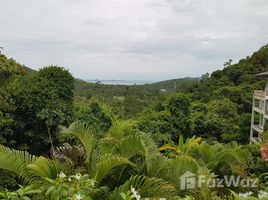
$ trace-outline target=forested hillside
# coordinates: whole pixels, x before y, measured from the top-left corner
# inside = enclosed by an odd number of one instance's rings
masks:
[[[117,115],[123,118],[127,119],[135,117],[147,107],[154,102],[172,93],[185,91],[193,85],[198,82],[198,78],[182,78],[180,79],[176,79],[149,84],[139,85],[108,85],[97,82],[98,83],[91,83],[76,79],[75,84],[75,95],[83,99],[96,99],[107,105],[111,107],[112,111]]]
[[[210,76],[207,74],[203,76],[201,81],[189,91],[190,96],[193,102],[193,109],[194,129],[197,134],[213,134],[216,138],[229,141],[234,140],[243,142],[247,142],[249,131],[251,112],[253,92],[255,89],[259,89],[263,90],[267,81],[262,78],[258,78],[254,75],[268,70],[268,46],[266,45],[252,55],[240,60],[237,64],[225,63],[225,69],[213,72]]]
[[[174,142],[177,141],[177,137],[178,133],[185,136],[198,135],[210,139],[214,138],[222,142],[228,142],[235,141],[247,144],[249,137],[251,114],[252,98],[254,89],[263,89],[267,80],[255,77],[255,74],[268,70],[268,46],[264,46],[259,50],[246,58],[241,60],[236,64],[231,64],[230,61],[226,63],[223,70],[219,70],[212,73],[203,75],[201,80],[196,84],[189,88],[181,94],[175,94],[168,97],[164,101],[160,101],[152,108],[148,109],[141,115],[139,125],[142,130],[152,132],[156,134],[156,138],[165,140],[171,136]]]

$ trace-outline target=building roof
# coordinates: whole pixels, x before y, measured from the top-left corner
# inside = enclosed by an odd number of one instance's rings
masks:
[[[267,77],[268,79],[268,71],[261,73],[255,75],[255,76],[260,77]]]

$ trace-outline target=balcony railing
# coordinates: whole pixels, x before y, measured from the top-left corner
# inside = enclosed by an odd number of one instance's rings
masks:
[[[254,97],[260,98],[263,99],[267,96],[267,91],[257,90],[255,90],[254,93]]]

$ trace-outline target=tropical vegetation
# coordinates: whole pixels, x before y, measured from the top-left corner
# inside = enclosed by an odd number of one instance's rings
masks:
[[[259,79],[253,75],[268,70],[268,46],[264,46],[252,55],[233,65],[230,60],[224,64],[224,69],[196,78],[179,79],[152,84],[125,86],[114,86],[97,83],[88,83],[74,78],[67,69],[56,66],[48,66],[36,71],[30,69],[3,55],[0,56],[0,199],[41,199],[77,199],[129,200],[136,199],[255,199],[268,199],[267,177],[268,169],[267,162],[262,157],[265,152],[260,152],[261,144],[248,144],[253,90],[265,87],[266,80]],[[207,183],[212,180],[232,179],[233,177],[245,180],[257,180],[254,187],[240,185],[236,186],[225,183],[220,187],[212,187]],[[181,178],[190,173],[196,177],[203,177],[203,181],[193,188],[185,188]]]

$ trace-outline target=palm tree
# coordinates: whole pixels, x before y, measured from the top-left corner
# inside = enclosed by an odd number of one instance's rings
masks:
[[[175,163],[169,161],[170,164],[165,165],[166,158],[159,153],[157,147],[148,135],[141,133],[137,133],[127,136],[122,139],[117,139],[110,136],[98,141],[94,136],[89,128],[84,124],[77,122],[72,124],[61,132],[60,138],[70,141],[74,146],[65,144],[63,147],[56,148],[52,159],[30,155],[26,152],[13,150],[0,145],[0,168],[9,170],[17,174],[20,178],[23,184],[42,190],[40,195],[44,195],[46,199],[62,199],[68,196],[71,198],[77,195],[83,195],[88,198],[95,199],[122,199],[121,193],[130,191],[132,185],[144,197],[150,198],[173,197],[178,195],[178,191],[175,182],[168,182],[168,176],[164,176],[166,170],[171,177],[173,173],[180,174],[174,168]],[[159,164],[159,168],[154,175],[154,167]],[[111,148],[105,148],[105,146],[112,146]]]
[[[85,154],[94,155],[94,162],[88,162],[87,173],[97,181],[99,186],[108,186],[110,191],[123,184],[132,180],[140,179],[149,181],[158,181],[158,183],[162,181],[169,188],[173,188],[173,193],[169,191],[166,195],[174,194],[174,191],[177,191],[175,185],[164,180],[164,175],[167,171],[166,158],[160,154],[156,145],[148,134],[137,132],[132,132],[123,138],[121,133],[117,134],[114,130],[120,131],[121,127],[126,128],[126,125],[116,124],[112,128],[113,132],[109,131],[105,138],[101,139],[96,143],[93,135],[89,129],[87,129],[86,125],[77,122],[61,132],[61,137],[72,139],[77,136],[80,145],[86,145],[93,144],[95,148],[86,148],[92,151],[85,151]],[[140,190],[142,185],[137,185],[137,189]],[[133,173],[137,175],[135,179],[133,179]],[[93,141],[95,142],[85,142],[89,140]],[[87,160],[87,156],[85,156],[85,160]],[[88,135],[87,138],[84,134]],[[119,125],[120,127],[114,127]]]
[[[205,142],[203,142],[199,145],[197,145],[191,150],[190,155],[196,159],[200,165],[205,166],[209,169],[216,174],[220,176],[231,174],[235,174],[237,175],[244,176],[246,175],[245,168],[245,155],[242,155],[243,153],[240,147],[237,145],[232,144],[231,148],[227,145],[220,144],[218,143],[211,145]]]
[[[133,187],[143,198],[158,199],[162,197],[169,199],[176,198],[185,194],[181,189],[179,179],[183,174],[189,171],[196,174],[205,174],[212,177],[211,171],[219,175],[225,174],[227,169],[233,173],[243,173],[243,160],[241,159],[239,147],[235,146],[229,147],[218,144],[210,145],[204,142],[198,145],[200,138],[191,138],[184,141],[181,136],[178,146],[167,145],[159,149],[161,150],[172,150],[176,156],[165,156],[161,154],[157,146],[149,135],[130,128],[126,121],[124,124],[116,123],[114,125],[104,138],[98,140],[88,126],[80,122],[75,122],[67,128],[63,128],[59,135],[59,139],[64,142],[62,146],[54,148],[53,155],[51,159],[40,156],[35,156],[23,151],[14,150],[0,145],[0,168],[9,170],[17,174],[22,184],[30,188],[37,193],[27,193],[27,195],[34,196],[35,199],[73,199],[83,197],[83,199],[118,200],[123,200],[131,192]],[[198,199],[211,199],[212,194],[210,188],[203,187],[193,192]]]

